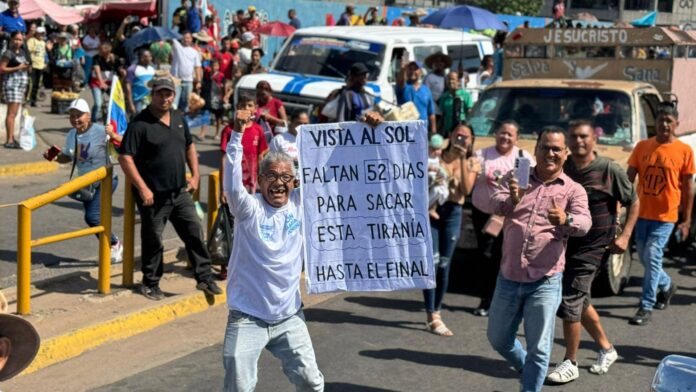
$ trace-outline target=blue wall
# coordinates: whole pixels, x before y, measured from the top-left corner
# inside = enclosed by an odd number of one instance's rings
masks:
[[[222,36],[226,34],[228,25],[232,24],[232,19],[237,9],[246,10],[249,5],[255,6],[262,23],[279,20],[288,23],[287,11],[292,8],[296,10],[303,27],[322,26],[326,25],[326,14],[332,14],[336,22],[345,8],[346,4],[341,3],[299,0],[275,0],[271,1],[249,0],[207,0],[217,11],[220,21],[220,31]],[[509,26],[513,29],[527,20],[530,22],[531,27],[543,27],[546,23],[546,18],[505,15],[499,15],[500,19],[508,22]],[[263,48],[267,54],[263,62],[267,65],[283,43],[283,38],[264,37]],[[389,25],[395,19],[401,17],[404,12],[413,10],[413,8],[386,7],[386,15]],[[178,0],[169,1],[169,9],[166,15],[171,15],[180,4]],[[362,16],[370,6],[356,5],[354,14]],[[383,15],[383,7],[379,7],[379,15]],[[434,11],[434,8],[427,11]]]

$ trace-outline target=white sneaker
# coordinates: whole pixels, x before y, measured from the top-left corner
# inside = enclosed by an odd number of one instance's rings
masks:
[[[579,371],[577,365],[575,365],[568,359],[561,363],[547,376],[547,380],[554,383],[560,384],[564,384],[574,380],[579,377]]]
[[[590,367],[589,371],[594,374],[600,375],[604,374],[608,372],[609,368],[618,358],[618,354],[615,348],[612,347],[611,351],[600,350],[598,356],[596,363]]]
[[[115,244],[111,246],[111,264],[117,264],[122,262],[123,252],[123,248],[122,244],[120,240],[117,240],[119,241]]]

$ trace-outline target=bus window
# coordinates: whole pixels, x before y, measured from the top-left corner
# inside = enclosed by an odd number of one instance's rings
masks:
[[[470,73],[474,73],[478,71],[481,63],[481,60],[478,49],[476,45],[447,45],[448,56],[452,59],[452,64],[450,68],[452,70],[458,71],[461,63],[463,70]]]
[[[560,58],[576,59],[595,58],[615,58],[615,47],[603,47],[599,46],[589,47],[565,46],[556,46],[555,51],[555,57]]]
[[[688,58],[696,58],[696,46],[690,46],[688,50]]]
[[[647,46],[643,47],[635,46],[625,46],[621,48],[621,57],[627,59],[667,59],[671,58],[672,54],[670,51],[670,47],[660,46]]]
[[[521,58],[522,56],[522,46],[520,45],[508,45],[506,46],[505,47],[505,53],[504,53],[506,58]]]
[[[415,60],[416,60],[424,64],[425,59],[429,56],[435,53],[439,53],[443,52],[443,48],[437,44],[432,46],[414,46],[413,51],[415,56]]]
[[[546,46],[540,45],[526,45],[524,48],[524,57],[527,58],[546,58]]]
[[[682,58],[682,59],[687,57],[687,47],[682,45],[683,46],[676,46],[674,50],[674,58]]]

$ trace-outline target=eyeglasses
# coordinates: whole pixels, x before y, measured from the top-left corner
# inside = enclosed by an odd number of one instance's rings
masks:
[[[266,180],[272,183],[277,181],[279,179],[284,183],[288,183],[294,179],[294,176],[289,174],[279,174],[271,172],[262,175]]]
[[[548,153],[550,152],[554,154],[554,155],[558,155],[565,151],[566,149],[565,147],[549,146],[545,145],[541,145],[537,148],[541,149],[544,153]]]

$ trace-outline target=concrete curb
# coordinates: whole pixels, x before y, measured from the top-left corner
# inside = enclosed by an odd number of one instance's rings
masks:
[[[183,296],[165,304],[142,310],[58,336],[41,343],[40,350],[32,363],[21,375],[29,374],[46,367],[78,356],[87,351],[107,343],[121,340],[148,331],[179,318],[204,311],[212,307],[226,303],[226,293],[214,297],[208,296],[201,291]]]
[[[53,172],[58,170],[59,166],[56,162],[39,161],[37,162],[33,162],[17,164],[4,165],[0,165],[0,177],[35,175]]]

